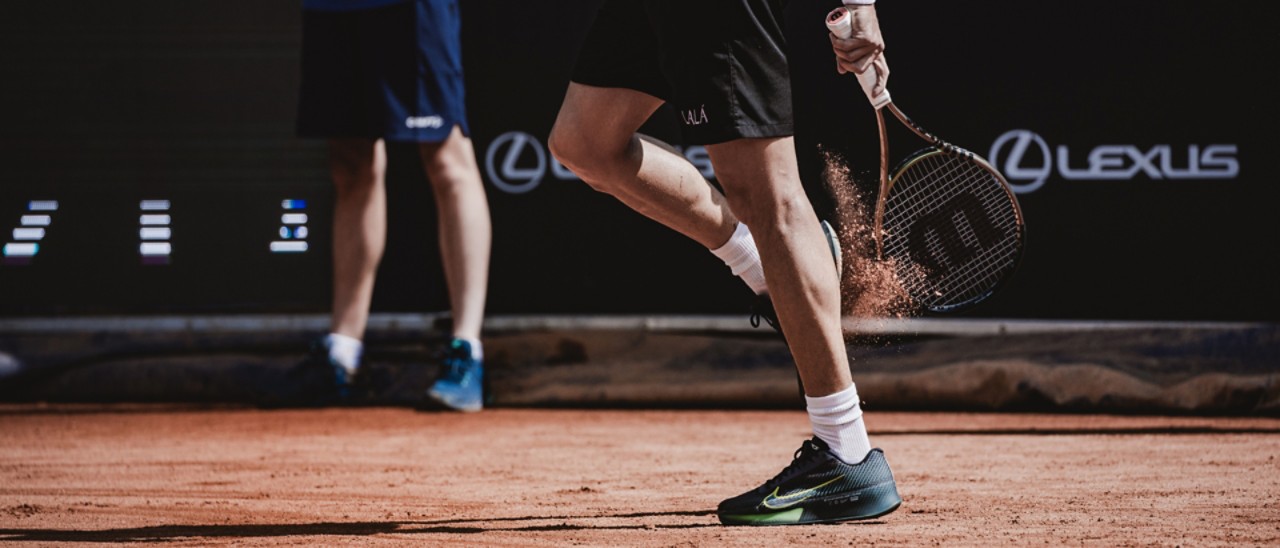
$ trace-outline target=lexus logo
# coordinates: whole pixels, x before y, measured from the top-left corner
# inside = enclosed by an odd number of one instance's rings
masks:
[[[1145,148],[1134,145],[1100,145],[1091,149],[1083,159],[1075,158],[1067,145],[1059,145],[1053,150],[1039,134],[1022,129],[1005,132],[992,145],[989,156],[993,165],[1005,175],[1015,193],[1029,193],[1041,188],[1054,172],[1065,180],[1123,181],[1132,180],[1141,174],[1151,180],[1202,180],[1235,179],[1239,174],[1238,146],[1234,144],[1189,145],[1176,147],[1168,144],[1160,144]]]
[[[512,194],[521,194],[529,192],[537,188],[544,177],[547,169],[548,156],[541,143],[533,136],[523,132],[514,131],[503,134],[490,143],[485,156],[485,169],[490,181],[499,189]],[[532,165],[527,157],[522,165],[522,157],[532,155]],[[500,167],[497,161],[501,152]]]
[[[1015,193],[1030,193],[1042,187],[1052,171],[1051,153],[1047,144],[1039,135],[1027,130],[1013,130],[1002,135],[993,143],[989,156],[993,165],[1006,177]],[[1039,156],[1039,162],[1028,166],[1027,152],[1034,143]],[[1006,147],[1009,148],[1005,162],[1001,164],[1001,157]],[[1020,185],[1014,182],[1026,182]]]

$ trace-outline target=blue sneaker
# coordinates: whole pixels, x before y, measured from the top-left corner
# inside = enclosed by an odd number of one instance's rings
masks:
[[[481,360],[473,358],[471,343],[460,339],[452,339],[443,360],[441,374],[432,386],[427,390],[426,397],[429,401],[453,410],[468,412],[475,412],[483,409],[484,394],[483,385],[483,366]]]

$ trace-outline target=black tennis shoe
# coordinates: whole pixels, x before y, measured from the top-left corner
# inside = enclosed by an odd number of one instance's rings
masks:
[[[859,464],[847,464],[832,453],[826,443],[816,437],[805,442],[796,453],[793,462],[776,476],[756,489],[721,502],[717,510],[721,523],[728,525],[781,525],[834,522],[875,518],[893,512],[902,504],[895,481],[882,451],[874,448]]]

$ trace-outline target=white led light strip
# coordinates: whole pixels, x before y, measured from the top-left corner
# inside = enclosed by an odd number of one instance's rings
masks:
[[[4,264],[23,265],[30,264],[41,248],[40,243],[47,236],[47,227],[51,226],[53,213],[57,211],[59,205],[56,200],[30,200],[27,205],[26,212],[19,218],[19,226],[12,229],[12,240],[4,244],[0,251]]]
[[[162,200],[152,199],[140,201],[139,206],[140,213],[139,218],[139,253],[142,264],[147,265],[166,265],[170,263],[173,247],[171,243],[172,231],[170,227],[172,220],[171,216],[168,212],[171,205],[169,200]]]

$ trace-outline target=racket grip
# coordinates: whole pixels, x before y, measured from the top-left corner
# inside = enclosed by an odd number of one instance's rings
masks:
[[[864,72],[855,74],[861,87],[874,108],[879,109],[891,102],[891,97],[886,87],[878,96],[874,92],[877,76],[875,66],[871,65]],[[852,16],[845,7],[838,7],[830,12],[826,18],[826,25],[830,32],[843,39],[851,38],[853,34],[852,23]]]

